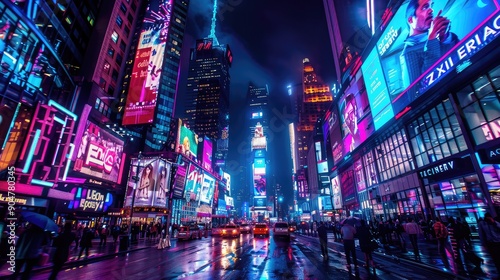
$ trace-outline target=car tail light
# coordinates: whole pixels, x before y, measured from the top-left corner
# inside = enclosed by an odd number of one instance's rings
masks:
[[[235,233],[238,231],[234,230],[231,232]]]

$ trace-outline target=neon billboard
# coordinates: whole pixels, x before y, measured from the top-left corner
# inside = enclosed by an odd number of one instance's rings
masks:
[[[216,179],[211,176],[207,174],[205,174],[203,178],[203,182],[201,187],[200,196],[200,202],[211,204],[213,196],[214,196]]]
[[[162,69],[172,10],[172,0],[151,0],[144,19],[131,75],[129,90],[126,102],[122,125],[128,125],[147,124],[153,122],[156,106]]]
[[[198,136],[192,131],[188,128],[182,124],[182,120],[179,119],[178,136],[176,142],[177,152],[182,154],[188,157],[188,158],[197,157],[198,149]]]
[[[378,129],[394,117],[399,118],[411,109],[410,105],[439,81],[445,77],[457,67],[494,40],[500,33],[500,7],[498,0],[488,1],[461,1],[435,1],[431,7],[429,1],[420,1],[423,5],[417,8],[417,14],[409,3],[414,1],[405,1],[394,15],[361,67],[367,84],[368,94],[373,114],[375,128]],[[446,21],[445,28],[438,32],[430,28],[434,21]]]

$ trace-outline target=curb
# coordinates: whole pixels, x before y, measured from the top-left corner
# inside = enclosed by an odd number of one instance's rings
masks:
[[[99,256],[85,259],[71,261],[67,261],[63,266],[62,270],[79,266],[88,264],[115,257],[121,255],[127,254],[133,252],[151,248],[156,246],[146,246],[148,247],[143,247],[131,249],[125,251],[121,251],[109,254]],[[45,266],[39,267],[35,267],[32,271],[33,274],[44,271],[52,269],[53,266],[51,262],[50,264]],[[5,275],[0,276],[0,279],[9,279],[11,276],[11,274]]]

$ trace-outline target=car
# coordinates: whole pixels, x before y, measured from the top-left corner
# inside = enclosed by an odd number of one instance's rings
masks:
[[[291,233],[295,232],[297,228],[296,229],[296,225],[289,225],[289,229],[290,233]]]
[[[226,224],[223,228],[221,232],[221,237],[239,237],[240,235],[240,228],[235,224]]]
[[[254,237],[259,236],[264,236],[269,237],[269,228],[267,224],[263,223],[256,223],[253,229],[253,233]]]
[[[275,238],[278,237],[283,237],[287,239],[288,240],[290,240],[290,235],[289,224],[286,222],[277,222],[274,224],[273,233]]]
[[[251,233],[251,226],[249,224],[243,223],[241,224],[240,225],[240,232],[243,233]]]
[[[185,240],[198,239],[202,237],[201,231],[200,231],[199,227],[195,224],[187,226],[180,226],[177,238],[179,239],[177,240]]]

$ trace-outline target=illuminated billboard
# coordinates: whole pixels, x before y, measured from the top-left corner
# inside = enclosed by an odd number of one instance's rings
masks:
[[[354,183],[353,169],[348,169],[340,174],[340,184],[343,201],[344,206],[345,205],[349,205],[357,202],[357,198]]]
[[[226,190],[229,194],[230,193],[231,187],[231,175],[225,172],[223,173],[223,177],[226,181]]]
[[[261,112],[252,112],[251,117],[251,119],[261,119],[263,117],[263,113]]]
[[[182,124],[182,122],[179,118],[179,129],[177,141],[177,152],[178,152],[190,158],[195,157],[197,157],[198,147],[198,136],[192,131]]]
[[[187,174],[185,187],[184,196],[186,199],[193,200],[197,200],[199,197],[199,192],[200,192],[203,180],[203,174],[202,170],[198,168],[193,164],[191,164],[189,168],[189,170]]]
[[[139,206],[151,206],[153,202],[153,198],[155,194],[155,185],[157,181],[158,169],[160,160],[157,158],[143,158],[139,160],[134,157],[131,161],[128,184],[127,185],[127,191],[124,206],[130,207],[132,204],[132,199],[134,195],[134,188],[135,190],[135,194],[134,207]]]
[[[428,1],[421,2],[428,6],[418,8],[419,13],[415,13],[408,2],[403,3],[389,23],[378,41],[375,48],[371,51],[361,67],[365,77],[376,130],[381,127],[394,116],[399,117],[411,109],[410,104],[421,96],[431,87],[455,69],[455,67],[468,59],[496,38],[499,33],[498,23],[500,6],[497,0],[483,1],[435,1],[430,8]],[[444,27],[438,30],[431,28],[436,21]]]
[[[370,106],[366,92],[364,81],[361,71],[358,71],[343,95],[339,99],[339,109],[340,123],[342,123],[343,150],[343,154],[346,155],[354,150],[370,136],[374,131],[373,121]]]
[[[252,150],[261,149],[266,149],[267,147],[267,141],[265,136],[264,133],[262,125],[258,122],[255,127],[254,131],[254,135],[252,139],[251,140],[251,144]]]
[[[332,190],[333,202],[333,209],[341,209],[343,208],[342,195],[339,180],[338,176],[336,176],[331,179]]]
[[[253,167],[254,171],[254,175],[259,175],[266,174],[266,166],[265,159],[263,158],[255,158],[254,161]]]
[[[207,174],[204,174],[200,194],[200,202],[211,204],[215,189],[215,185],[216,181],[213,177]]]
[[[74,155],[76,155],[75,162],[73,170],[101,179],[120,184],[125,155],[123,151],[124,142],[110,133],[88,120],[84,121],[82,118],[78,129],[79,141],[75,141],[75,150]]]
[[[72,189],[71,193],[75,195],[74,200],[67,202],[67,209],[70,209],[74,211],[91,212],[103,212],[107,211],[108,207],[113,204],[113,195],[101,190],[78,187]]]
[[[322,211],[329,211],[333,210],[332,199],[332,197],[327,195],[325,196],[320,196],[318,197],[318,201],[319,209]]]
[[[129,89],[125,106],[122,125],[128,125],[147,124],[153,122],[156,107],[159,84],[162,69],[172,10],[172,0],[151,0],[144,19],[132,70]]]
[[[334,164],[338,163],[344,156],[343,151],[343,144],[342,137],[340,129],[340,124],[338,114],[338,107],[334,104],[330,113],[326,119],[326,123],[328,123],[328,136],[330,139],[330,144],[332,152],[332,156]]]
[[[365,190],[366,188],[366,183],[362,161],[360,158],[359,160],[355,161],[354,164],[354,171],[355,181],[357,188],[357,192],[360,192]]]
[[[187,167],[189,166],[189,163],[182,158],[181,159],[179,163],[175,168],[175,174],[173,174],[172,187],[172,197],[177,199],[184,198],[184,192],[186,180]]]
[[[209,138],[205,137],[204,136],[202,152],[203,153],[202,158],[201,156],[202,161],[201,163],[203,168],[209,171],[212,171],[212,161],[213,147],[213,143]]]
[[[266,196],[266,178],[265,174],[261,174],[261,175],[254,174],[253,178],[254,182],[254,196]]]
[[[171,164],[164,161],[159,161],[158,166],[158,170],[156,176],[156,184],[153,201],[152,206],[155,207],[167,207],[167,198],[169,194],[170,190],[170,178]]]

